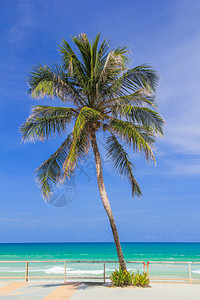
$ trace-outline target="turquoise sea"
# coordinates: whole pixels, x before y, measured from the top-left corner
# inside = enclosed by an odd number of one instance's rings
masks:
[[[29,275],[34,277],[41,276],[51,277],[52,276],[64,276],[64,263],[59,263],[55,262],[60,260],[75,261],[84,261],[84,264],[75,262],[67,263],[67,277],[75,277],[84,276],[89,277],[94,276],[99,278],[103,276],[103,263],[87,263],[87,261],[113,261],[117,260],[117,255],[114,243],[22,243],[16,244],[0,244],[0,261],[7,261],[7,263],[0,263],[0,277],[4,276],[23,277],[25,269],[25,263],[9,263],[9,261],[49,261],[53,260],[54,262],[36,263],[34,262],[29,264]],[[126,261],[143,261],[146,263],[149,261],[167,261],[171,264],[166,264],[162,265],[154,263],[150,264],[150,275],[153,277],[165,277],[186,278],[189,276],[188,265],[182,264],[174,264],[174,262],[200,262],[200,243],[122,243],[122,247],[124,255]],[[200,264],[192,264],[192,278],[200,279]],[[139,263],[135,264],[128,263],[127,268],[134,271],[143,271],[143,265]],[[112,263],[106,263],[106,277],[119,265]]]

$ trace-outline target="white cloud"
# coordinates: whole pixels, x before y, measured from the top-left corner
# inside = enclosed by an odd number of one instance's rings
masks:
[[[167,35],[160,34],[159,39],[159,43],[157,51],[159,54],[155,61],[162,78],[158,95],[160,110],[166,121],[165,131],[166,135],[162,143],[167,145],[170,151],[184,154],[195,155],[200,153],[200,86],[199,82],[200,66],[200,53],[199,18],[192,4],[189,8],[187,3],[183,1],[183,5],[179,6],[176,13],[165,29]]]
[[[161,84],[159,95],[159,99],[161,99],[161,109],[166,121],[166,135],[164,142],[169,144],[169,146],[173,146],[173,151],[182,153],[195,154],[200,153],[200,86],[199,82],[200,66],[200,55],[198,49],[200,49],[200,39],[192,38],[189,43],[181,45],[182,49],[181,53],[176,47],[174,50],[174,55],[171,54],[171,60],[167,69],[163,75],[163,81]]]
[[[17,4],[17,12],[18,13],[15,15],[19,17],[15,19],[13,24],[7,29],[8,39],[10,43],[15,45],[15,47],[19,45],[26,38],[29,33],[29,29],[33,27],[34,25],[33,19],[32,8],[29,1],[20,0]]]
[[[171,164],[171,168],[170,173],[174,175],[200,175],[200,159],[194,159],[187,161],[188,160],[182,161],[178,161],[169,163]]]

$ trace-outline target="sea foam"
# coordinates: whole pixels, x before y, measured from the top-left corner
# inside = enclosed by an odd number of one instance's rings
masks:
[[[192,271],[192,273],[200,274],[200,270],[195,270],[197,271]]]

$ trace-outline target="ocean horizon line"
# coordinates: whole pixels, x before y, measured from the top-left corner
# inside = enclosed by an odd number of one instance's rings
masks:
[[[60,242],[61,241],[57,242],[0,242],[0,245],[7,244],[116,244],[113,242],[97,241],[93,242],[83,241],[75,241],[69,242],[71,241],[64,242]],[[121,244],[200,244],[200,242],[194,241],[180,241],[176,242],[172,241],[146,241],[136,242],[138,241],[130,242],[123,242],[122,240]]]

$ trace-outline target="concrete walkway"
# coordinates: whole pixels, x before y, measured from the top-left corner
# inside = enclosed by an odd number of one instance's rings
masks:
[[[200,300],[200,284],[162,283],[153,283],[151,288],[112,288],[102,284],[88,283],[85,284],[77,283],[64,284],[60,283],[55,284],[51,283],[28,283],[18,282],[4,283],[0,282],[0,299],[5,300],[80,300],[129,300],[178,300],[191,299]]]
[[[4,300],[61,300],[66,300],[70,299],[73,294],[80,285],[79,283],[61,284],[63,283],[52,284],[54,283],[40,283],[42,282],[35,283],[13,282],[9,283],[5,283],[0,285],[0,299]]]
[[[132,300],[130,299],[139,300],[178,300],[191,299],[200,300],[200,285],[198,284],[164,283],[153,283],[151,288],[110,288],[102,285],[88,284],[82,284],[72,296],[69,300],[108,300]]]

